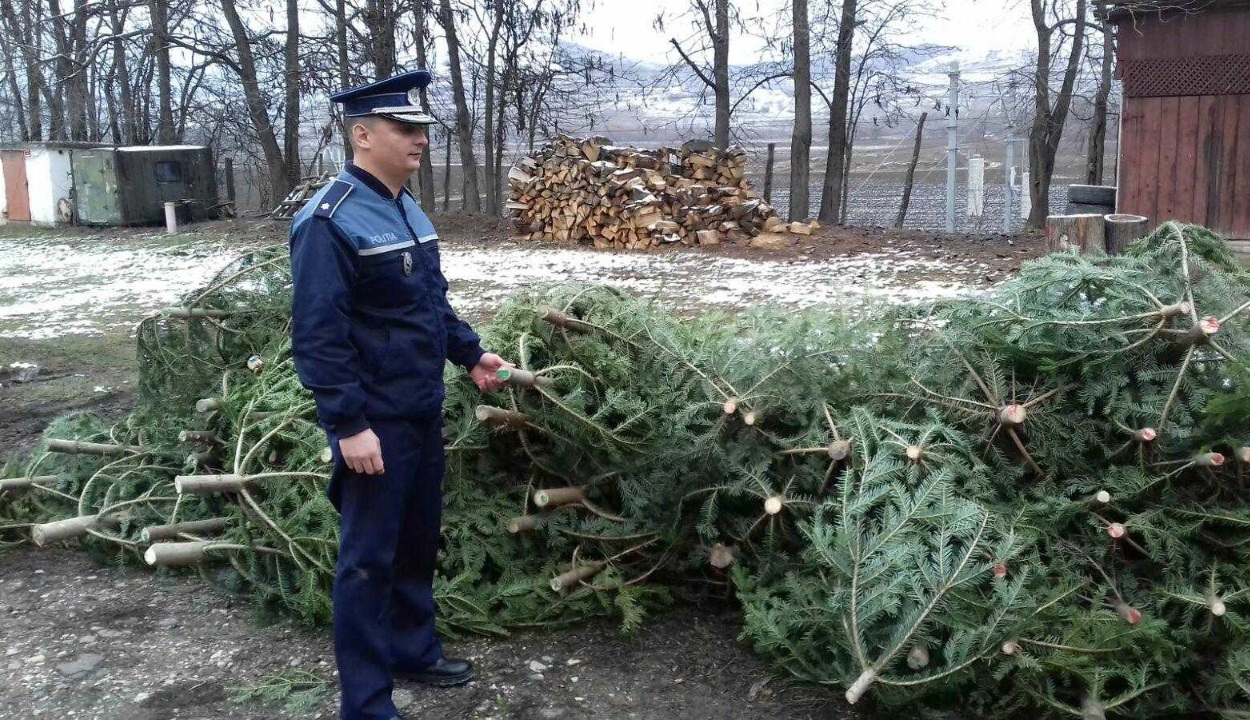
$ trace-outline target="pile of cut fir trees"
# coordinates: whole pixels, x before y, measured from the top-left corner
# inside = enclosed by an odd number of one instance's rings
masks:
[[[921,308],[869,308],[846,316],[826,308],[678,318],[607,287],[561,287],[521,294],[502,307],[486,332],[487,347],[517,362],[505,390],[483,397],[457,370],[450,374],[444,426],[448,468],[437,596],[444,633],[499,633],[608,615],[632,631],[649,613],[677,601],[732,603],[744,612],[744,639],[785,673],[913,714],[957,710],[971,716],[1095,718],[1193,713],[1243,718],[1250,714],[1250,416],[1250,282],[1220,238],[1199,227],[1167,224],[1117,258],[1051,255],[990,294]],[[290,360],[287,332],[290,271],[281,249],[249,255],[179,305],[139,326],[140,392],[133,414],[112,427],[84,415],[56,422],[34,455],[3,472],[0,518],[11,542],[74,542],[110,560],[189,568],[214,585],[315,623],[328,621],[338,519],[323,493],[331,467],[311,398],[300,386]]]

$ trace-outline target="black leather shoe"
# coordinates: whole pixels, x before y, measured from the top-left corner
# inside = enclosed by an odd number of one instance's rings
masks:
[[[475,675],[473,666],[468,660],[443,658],[421,671],[400,672],[396,673],[399,678],[439,687],[449,687],[463,684],[473,679]]]

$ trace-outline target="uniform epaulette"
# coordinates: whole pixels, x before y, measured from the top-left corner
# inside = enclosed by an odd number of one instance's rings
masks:
[[[330,218],[354,188],[354,184],[336,179],[330,185],[328,189],[322,196],[318,205],[314,210],[313,215],[317,217]]]

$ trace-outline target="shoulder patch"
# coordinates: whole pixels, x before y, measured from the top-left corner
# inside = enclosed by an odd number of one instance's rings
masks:
[[[331,218],[343,201],[354,189],[355,185],[335,178],[330,185],[328,190],[321,197],[313,211],[315,217]]]

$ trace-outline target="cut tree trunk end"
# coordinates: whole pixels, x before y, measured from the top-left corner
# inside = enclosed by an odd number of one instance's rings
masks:
[[[1065,252],[1072,248],[1077,248],[1082,255],[1093,253],[1106,253],[1107,249],[1105,240],[1103,216],[1098,214],[1080,214],[1076,215],[1051,215],[1046,218],[1045,235],[1048,251],[1053,252]]]
[[[77,538],[87,534],[88,530],[96,529],[99,525],[100,520],[98,515],[88,515],[40,524],[32,526],[31,535],[34,544],[41,547],[49,543]]]
[[[776,515],[781,512],[785,504],[785,499],[781,496],[771,496],[765,500],[764,506],[765,512],[769,515]]]
[[[1225,461],[1225,456],[1217,452],[1209,452],[1200,454],[1194,457],[1193,463],[1200,467],[1219,467],[1223,465]]]
[[[141,541],[148,543],[176,538],[182,534],[215,533],[227,528],[232,521],[228,518],[211,518],[213,519],[198,520],[145,527],[141,532]]]
[[[1003,425],[1010,428],[1018,427],[1024,424],[1027,418],[1027,409],[1022,405],[1016,404],[1012,404],[1001,408],[998,414],[999,422]]]
[[[1093,500],[1100,505],[1106,505],[1110,503],[1112,498],[1111,494],[1108,491],[1100,490],[1093,496]]]
[[[1133,625],[1139,624],[1141,620],[1141,612],[1122,600],[1117,600],[1113,605],[1115,610],[1128,624]]]
[[[1105,707],[1099,702],[1089,697],[1085,697],[1082,701],[1081,710],[1081,720],[1106,720]]]
[[[836,440],[831,442],[827,450],[828,457],[835,462],[841,462],[850,456],[851,452],[851,443],[847,440]]]
[[[230,311],[209,308],[187,307],[171,307],[163,310],[161,313],[168,317],[184,319],[199,318],[210,318],[219,319],[231,317],[234,313]]]
[[[875,679],[875,672],[870,669],[863,671],[857,679],[847,691],[845,697],[849,704],[855,704],[864,694]]]
[[[1216,617],[1221,617],[1225,615],[1227,610],[1225,602],[1221,597],[1212,595],[1207,597],[1207,601],[1208,607],[1212,615]]]
[[[723,570],[733,564],[736,560],[736,549],[732,546],[728,546],[722,543],[715,543],[709,550],[709,562],[713,567]]]
[[[567,330],[579,332],[589,332],[590,328],[580,321],[570,316],[565,313],[550,307],[541,307],[536,312],[539,318],[544,321]]]
[[[1191,307],[1188,302],[1183,302],[1162,306],[1158,312],[1160,316],[1164,318],[1173,318],[1188,315],[1191,311]]]
[[[1157,439],[1157,432],[1154,428],[1146,427],[1136,430],[1134,433],[1134,440],[1139,443],[1143,444],[1150,443]]]
[[[586,497],[582,487],[564,487],[562,488],[555,488],[535,490],[533,494],[534,505],[539,508],[552,508],[583,501]]]
[[[551,589],[556,592],[562,592],[580,583],[593,577],[601,571],[604,566],[603,562],[591,562],[574,568],[553,578],[550,583]]]
[[[922,643],[918,643],[912,647],[907,656],[907,666],[913,670],[919,670],[927,667],[930,661],[930,654],[927,646]]]
[[[498,379],[513,386],[521,387],[546,386],[551,383],[550,378],[538,376],[529,371],[518,368],[511,368],[506,367],[498,369],[496,374]]]
[[[153,544],[144,552],[144,560],[148,565],[156,567],[170,567],[195,565],[202,562],[208,548],[214,543],[210,541],[188,541],[186,542],[169,542]]]
[[[905,449],[905,454],[909,461],[916,463],[920,462],[923,459],[924,451],[922,447],[918,445],[908,445]]]
[[[1250,447],[1239,447],[1234,451],[1235,456],[1240,463],[1245,464],[1250,464]],[[0,484],[0,489],[3,489],[3,485]]]
[[[17,491],[26,489],[34,485],[55,481],[58,476],[54,475],[43,475],[39,476],[0,479],[0,493],[7,491]]]
[[[1211,338],[1220,330],[1220,324],[1218,320],[1211,316],[1206,316],[1193,325],[1182,337],[1182,347],[1209,345]]]
[[[216,474],[214,475],[180,475],[175,477],[175,489],[180,494],[195,494],[199,495],[229,492],[238,492],[246,487],[250,481],[247,477],[237,474]]]
[[[195,405],[196,412],[203,414],[215,411],[221,409],[221,401],[216,398],[204,398],[197,401]]]
[[[48,441],[48,451],[69,454],[85,454],[105,456],[115,456],[129,454],[145,454],[147,449],[139,446],[121,445],[54,439]]]
[[[529,423],[529,417],[523,413],[496,407],[484,405],[478,405],[475,411],[475,416],[479,422],[517,429],[526,427]]]
[[[1148,218],[1144,216],[1128,214],[1109,214],[1104,217],[1105,230],[1104,230],[1106,250],[1108,255],[1118,255],[1123,253],[1132,242],[1145,236],[1147,230]]]
[[[221,439],[214,431],[204,430],[185,430],[180,432],[178,438],[180,442],[207,443],[222,443]]]
[[[755,411],[749,411],[742,414],[743,423],[748,426],[753,426],[759,421],[759,414]]]
[[[1001,649],[1002,653],[1009,656],[1014,655],[1021,651],[1021,647],[1017,642],[1011,641],[1007,641],[1002,644]]]
[[[724,415],[732,415],[736,413],[738,409],[739,400],[736,398],[730,398],[724,402],[722,408]]]
[[[512,518],[507,521],[506,526],[509,533],[514,534],[532,530],[537,526],[539,517],[535,515],[525,515]]]

